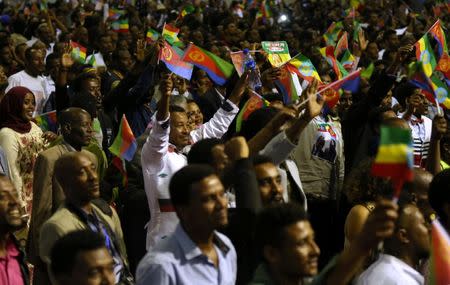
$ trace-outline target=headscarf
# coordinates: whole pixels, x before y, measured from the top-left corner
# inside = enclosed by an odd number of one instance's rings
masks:
[[[27,87],[18,86],[10,89],[5,95],[0,103],[0,129],[6,127],[12,129],[17,132],[22,134],[27,133],[31,130],[31,122],[23,118],[22,117],[23,106],[26,94],[29,93],[33,94]]]

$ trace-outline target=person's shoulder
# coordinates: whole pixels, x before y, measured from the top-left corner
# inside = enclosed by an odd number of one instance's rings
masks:
[[[59,158],[59,156],[65,153],[67,151],[63,151],[66,149],[61,145],[55,145],[51,147],[41,152],[40,152],[38,156],[43,157],[48,159],[55,158],[55,160]]]
[[[148,267],[160,265],[165,267],[166,266],[175,264],[181,261],[179,249],[179,245],[177,244],[176,240],[173,235],[172,235],[167,238],[161,240],[154,245],[145,255],[140,262],[139,267],[143,267],[148,268]]]
[[[61,207],[57,209],[55,213],[43,224],[49,226],[47,225],[58,226],[67,225],[68,222],[72,221],[74,216],[72,213],[66,206],[62,205]]]

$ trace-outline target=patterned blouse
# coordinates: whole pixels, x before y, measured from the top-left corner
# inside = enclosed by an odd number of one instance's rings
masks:
[[[32,126],[31,130],[27,133],[21,134],[9,128],[4,128],[0,129],[0,145],[3,149],[9,165],[9,176],[18,192],[18,196],[23,207],[25,207],[27,214],[31,215],[32,201],[33,177],[33,170],[36,159],[39,153],[45,149],[45,143],[43,137],[42,139],[43,132],[35,123],[31,122]]]

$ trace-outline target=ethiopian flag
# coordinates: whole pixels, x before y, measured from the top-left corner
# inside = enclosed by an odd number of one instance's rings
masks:
[[[129,30],[129,26],[128,19],[123,19],[116,21],[112,23],[112,27],[115,32],[124,33],[128,32]]]
[[[118,133],[113,143],[109,148],[110,152],[115,155],[128,161],[131,161],[133,158],[137,148],[137,143],[133,133],[126,119],[125,115],[123,115],[120,124]]]
[[[183,8],[180,13],[180,18],[184,18],[185,16],[194,12],[195,11],[195,7],[191,4],[189,4]]]
[[[164,24],[164,26],[162,32],[162,36],[172,45],[183,48],[184,47],[184,43],[178,38],[178,34],[180,30],[177,28],[168,24]]]
[[[151,43],[157,41],[158,37],[159,39],[160,34],[156,31],[150,28],[149,28],[146,34],[146,39],[147,43]]]
[[[242,108],[238,115],[236,119],[236,132],[240,131],[242,126],[242,122],[248,119],[249,116],[255,111],[262,108],[267,107],[271,104],[266,100],[260,96],[254,93],[251,93],[251,97],[250,97]],[[249,91],[252,92],[254,91]]]
[[[328,46],[320,49],[321,54],[332,67],[335,74],[338,79],[341,79],[349,73],[345,70],[345,69],[337,60],[334,54],[334,47],[332,46]]]
[[[80,63],[85,63],[86,57],[87,49],[81,45],[73,41],[70,41],[70,44],[72,48],[71,55],[72,59],[79,62]]]
[[[375,176],[386,177],[390,177],[394,180],[401,181],[410,181],[412,178],[413,156],[412,140],[410,130],[392,127],[381,126],[380,144],[378,150],[375,160],[372,166],[372,174]]]
[[[320,76],[319,75],[309,58],[301,54],[299,54],[297,55],[291,59],[289,61],[286,65],[291,72],[294,72],[299,76],[305,80],[311,83],[314,78],[321,82]]]
[[[429,269],[430,277],[428,284],[433,285],[450,284],[450,238],[446,231],[443,227],[438,220],[433,220],[432,225],[431,238],[432,242],[431,246],[430,265]]]
[[[348,42],[348,33],[346,32],[344,32],[340,38],[337,44],[336,43],[335,52],[335,56],[337,57],[344,52],[344,51],[349,49]]]
[[[333,22],[329,27],[323,36],[323,37],[325,41],[326,45],[330,45],[334,46],[339,36],[339,35],[343,28],[343,23],[341,22]]]
[[[183,61],[188,62],[193,64],[199,68],[205,71],[214,82],[219,85],[224,85],[231,76],[234,70],[234,66],[230,63],[217,56],[212,53],[201,48],[191,43],[186,50],[182,59]]]
[[[416,51],[416,55],[417,61],[418,61],[422,62],[424,71],[426,75],[426,76],[430,77],[437,64],[434,54],[433,50],[429,42],[427,34],[425,34],[415,45]]]
[[[353,56],[349,50],[346,50],[340,62],[345,69],[348,70],[352,70],[357,67],[354,65],[356,64],[356,60],[354,56]]]

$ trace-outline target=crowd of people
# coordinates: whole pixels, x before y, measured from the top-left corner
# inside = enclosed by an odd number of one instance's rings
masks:
[[[296,1],[152,0],[54,0],[0,1],[0,285],[168,284],[334,284],[437,284],[430,266],[431,226],[436,220],[450,233],[450,105],[438,104],[411,76],[411,67],[421,56],[417,43],[438,19],[445,36],[450,28],[450,3],[436,1],[392,0],[373,1],[309,0]],[[395,184],[392,178],[375,176],[372,168],[380,143],[380,130],[387,127],[410,132],[413,154],[410,160],[412,178],[403,185],[400,196],[393,200]],[[262,41],[287,44],[291,58],[300,53],[313,65],[318,76],[304,77],[273,62]],[[183,54],[190,46],[200,47],[213,58],[206,67],[195,63],[189,76],[167,63],[172,59],[163,56],[170,44]],[[428,51],[434,54],[433,78],[440,80],[448,95],[448,49],[431,36]],[[320,91],[343,78],[334,61],[341,61],[348,72],[358,72],[358,86],[325,93]],[[240,69],[231,55],[248,49],[257,66]],[[119,154],[113,150],[116,138],[124,140],[128,129],[135,136]],[[289,75],[299,79],[295,89],[286,90],[280,82]],[[218,59],[234,64],[237,69],[227,75]],[[177,29],[175,36],[154,35],[168,26]],[[332,59],[320,49],[337,45]],[[345,54],[353,57],[350,68],[344,64]],[[347,45],[340,45],[344,33]],[[259,103],[250,104],[255,97]]]

